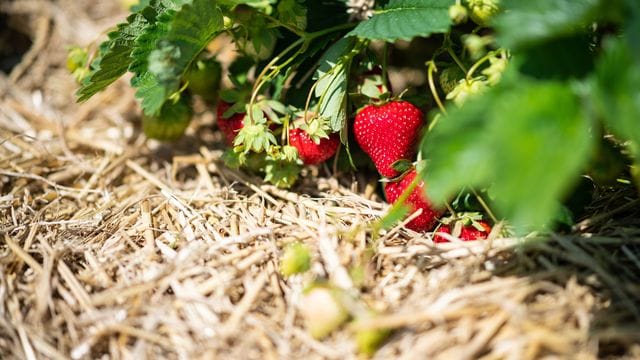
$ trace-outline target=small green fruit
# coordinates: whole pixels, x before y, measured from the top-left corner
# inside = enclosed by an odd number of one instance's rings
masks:
[[[222,68],[219,62],[213,58],[202,59],[195,62],[185,78],[188,83],[188,88],[192,93],[200,96],[205,100],[211,102],[215,102],[217,98],[221,80]]]
[[[467,0],[467,4],[470,10],[470,16],[473,21],[477,24],[481,26],[487,26],[491,20],[499,11],[499,0]]]
[[[444,93],[447,94],[449,93],[458,85],[459,81],[465,77],[465,72],[461,70],[459,66],[455,65],[444,68],[439,73],[439,84]]]
[[[74,46],[68,49],[66,65],[68,70],[73,73],[79,68],[86,67],[88,59],[88,54],[86,49],[84,48]]]
[[[449,12],[449,16],[455,25],[456,24],[462,24],[466,22],[468,18],[468,11],[466,7],[460,4],[455,4],[450,6],[448,12]]]
[[[183,97],[179,101],[174,103],[170,100],[164,103],[158,116],[143,116],[142,123],[143,131],[148,138],[156,139],[162,141],[175,141],[183,135],[191,120],[193,113],[190,105],[188,99]]]
[[[316,339],[322,339],[338,328],[349,319],[349,314],[343,305],[339,302],[336,290],[323,286],[317,285],[308,290],[303,297],[301,307],[301,314],[304,320],[305,326],[311,335]]]
[[[366,330],[361,330],[357,331],[356,336],[356,341],[359,353],[360,353],[366,356],[373,356],[383,343],[387,339],[392,332],[388,329],[368,329]]]
[[[283,275],[287,277],[296,274],[305,272],[309,270],[311,265],[311,256],[310,249],[304,244],[297,242],[289,245],[281,259],[280,266],[280,270]]]

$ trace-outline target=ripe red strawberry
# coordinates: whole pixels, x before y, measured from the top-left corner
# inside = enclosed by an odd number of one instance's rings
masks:
[[[405,203],[410,207],[410,212],[413,213],[422,208],[422,213],[410,222],[406,224],[406,227],[415,231],[427,231],[432,229],[442,212],[432,207],[424,192],[425,188],[424,182],[420,181],[410,194]],[[394,204],[405,190],[413,181],[416,176],[416,170],[412,169],[399,181],[386,183],[384,190],[388,201]]]
[[[472,225],[467,225],[462,227],[461,232],[459,238],[464,241],[471,241],[475,240],[486,239],[488,235],[491,231],[491,226],[483,221],[476,222],[484,229],[483,231],[479,230]],[[450,242],[442,236],[437,234],[438,232],[443,233],[451,234],[451,227],[448,225],[442,225],[438,230],[435,235],[433,239],[435,243],[439,243]]]
[[[238,133],[243,126],[243,120],[245,116],[245,113],[236,113],[227,118],[224,117],[224,113],[233,105],[224,101],[219,101],[216,111],[218,128],[224,134],[225,140],[228,146],[232,146],[235,138]]]
[[[356,116],[354,123],[354,132],[356,140],[360,146],[372,159],[379,173],[389,179],[400,174],[390,166],[399,159],[413,160],[415,153],[415,147],[422,128],[424,124],[422,112],[412,104],[406,101],[395,100],[379,106],[373,104],[365,106]]]
[[[295,147],[301,160],[307,165],[318,164],[325,161],[335,154],[340,143],[340,139],[338,133],[333,133],[329,135],[329,138],[321,138],[319,143],[316,144],[308,134],[302,128],[289,129],[289,139],[290,145]]]

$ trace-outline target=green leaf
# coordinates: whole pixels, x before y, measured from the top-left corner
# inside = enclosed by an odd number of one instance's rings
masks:
[[[291,188],[299,176],[301,169],[298,163],[278,160],[271,160],[267,162],[264,170],[265,172],[265,181],[271,183],[280,188]]]
[[[128,69],[135,74],[131,81],[131,85],[137,88],[136,97],[141,99],[141,106],[145,114],[154,115],[159,112],[164,102],[179,89],[181,77],[208,43],[222,29],[222,16],[218,8],[208,0],[164,0],[156,10],[155,23],[147,27],[143,33],[135,40],[135,47],[131,53],[133,60]]]
[[[411,210],[408,206],[401,202],[398,202],[392,206],[386,214],[375,223],[374,228],[379,229],[383,229],[387,230],[391,228],[409,215]]]
[[[494,23],[498,33],[498,42],[503,46],[512,50],[520,49],[551,38],[568,36],[580,31],[590,24],[599,11],[601,0],[539,0],[533,1],[511,0],[502,0],[501,5],[505,10],[496,19]]]
[[[159,85],[158,81],[154,75],[150,72],[146,72],[140,76],[132,78],[131,83],[132,86],[138,89],[135,95],[138,98],[142,100],[140,105],[146,115],[157,115],[168,96],[165,88]]]
[[[138,76],[144,75],[148,70],[150,54],[156,49],[156,45],[160,40],[168,31],[169,23],[175,14],[175,10],[165,10],[159,15],[155,23],[147,27],[143,33],[135,40],[135,46],[131,54],[132,60],[128,70]]]
[[[352,57],[347,56],[355,46],[355,42],[350,38],[342,38],[330,47],[322,57],[319,62],[319,66],[316,72],[316,77],[318,81],[315,91],[315,95],[318,99],[318,113],[320,117],[329,120],[329,124],[330,132],[337,132],[342,130],[346,127],[347,119],[347,78]],[[345,137],[347,132],[343,132]]]
[[[434,33],[442,33],[447,32],[451,24],[451,20],[448,14],[448,8],[456,2],[453,0],[391,0],[383,9],[375,12],[374,16],[367,20],[362,22],[353,30],[347,35],[357,36],[363,38],[388,41],[392,42],[399,39],[409,40],[414,37],[419,36],[428,36]]]
[[[132,14],[127,18],[127,22],[118,25],[116,30],[108,34],[109,39],[100,45],[99,50],[98,57],[92,61],[91,67],[92,71],[84,82],[81,88],[77,91],[78,101],[85,101],[108,86],[123,75],[127,70],[132,60],[130,56],[133,48],[136,37],[144,31],[148,25],[147,19],[143,16],[139,14]]]
[[[631,48],[625,39],[615,39],[604,44],[605,51],[597,66],[593,96],[593,100],[601,116],[620,139],[631,140],[631,148],[637,161],[640,157],[640,60],[635,58]]]
[[[278,19],[285,24],[290,25],[298,29],[303,30],[306,28],[307,22],[307,11],[305,5],[305,0],[281,0],[277,7],[278,13]]]
[[[92,70],[77,93],[78,101],[84,101],[108,86],[125,73],[136,60],[135,54],[139,39],[146,34],[154,32],[153,24],[157,21],[157,16],[167,9],[173,9],[184,3],[187,0],[147,0],[132,8],[133,14],[128,17],[126,23],[119,24],[115,31],[108,34],[109,39],[100,45],[98,55],[92,62],[91,66]]]
[[[636,59],[636,61],[640,61],[640,3],[636,0],[626,0],[625,2],[626,8],[623,9],[624,15],[625,13],[627,17],[625,27],[627,41],[631,48]]]
[[[439,203],[446,201],[464,187],[477,187],[491,186],[490,190],[495,197],[495,208],[500,215],[508,219],[520,231],[539,228],[547,224],[556,212],[559,202],[576,179],[590,155],[593,140],[590,135],[591,121],[582,109],[583,105],[571,87],[559,82],[536,82],[516,77],[510,78],[483,95],[470,100],[461,108],[450,108],[449,116],[443,117],[422,142],[422,150],[429,163],[423,174],[428,185],[427,190],[431,199]]]

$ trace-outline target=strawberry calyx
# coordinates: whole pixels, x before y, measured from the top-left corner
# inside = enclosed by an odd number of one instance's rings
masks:
[[[311,139],[314,143],[319,144],[322,139],[328,139],[330,136],[330,128],[326,120],[309,112],[307,115],[311,114],[312,115],[307,117],[310,119],[306,119],[302,116],[299,116],[294,122],[294,126],[304,131]]]
[[[391,164],[391,167],[399,174],[391,178],[382,176],[379,181],[384,184],[385,183],[395,183],[399,182],[404,178],[410,173],[416,171],[416,164],[406,159],[400,159]]]
[[[361,69],[357,71],[355,76],[356,82],[355,94],[359,97],[362,103],[381,103],[381,104],[390,100],[392,96],[392,88],[388,77],[383,70],[382,66],[375,63],[376,62],[368,61]]]
[[[449,242],[448,238],[441,234],[447,234],[464,241],[468,241],[486,239],[491,231],[491,227],[483,218],[482,214],[475,212],[471,212],[467,213],[461,213],[445,218],[440,219],[440,225],[434,232],[433,241],[437,243]]]

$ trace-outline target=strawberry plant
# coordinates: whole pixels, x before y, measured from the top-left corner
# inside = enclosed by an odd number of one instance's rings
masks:
[[[407,197],[411,208],[440,208],[463,191],[479,194],[499,218],[506,218],[518,232],[549,226],[582,174],[593,174],[593,163],[602,149],[620,160],[607,177],[628,181],[638,172],[635,164],[640,154],[640,4],[635,0],[526,0],[337,0],[317,1],[289,0],[143,0],[131,8],[131,13],[94,51],[71,50],[69,68],[81,82],[77,98],[83,102],[128,72],[144,115],[143,129],[150,137],[173,139],[187,128],[190,102],[199,97],[217,108],[217,126],[229,148],[225,157],[229,164],[263,173],[265,180],[284,187],[294,185],[302,167],[331,159],[341,145],[348,156],[358,145],[370,156],[390,189],[413,188],[422,180],[429,186],[418,186],[419,193]],[[220,35],[232,39],[240,56],[221,67],[234,86],[220,90],[218,55],[207,51],[208,44]],[[388,73],[409,66],[423,75],[422,84],[390,90]],[[407,40],[412,42],[412,54],[401,59]],[[428,230],[436,223],[429,217],[419,229]],[[602,148],[603,138],[613,146]]]

